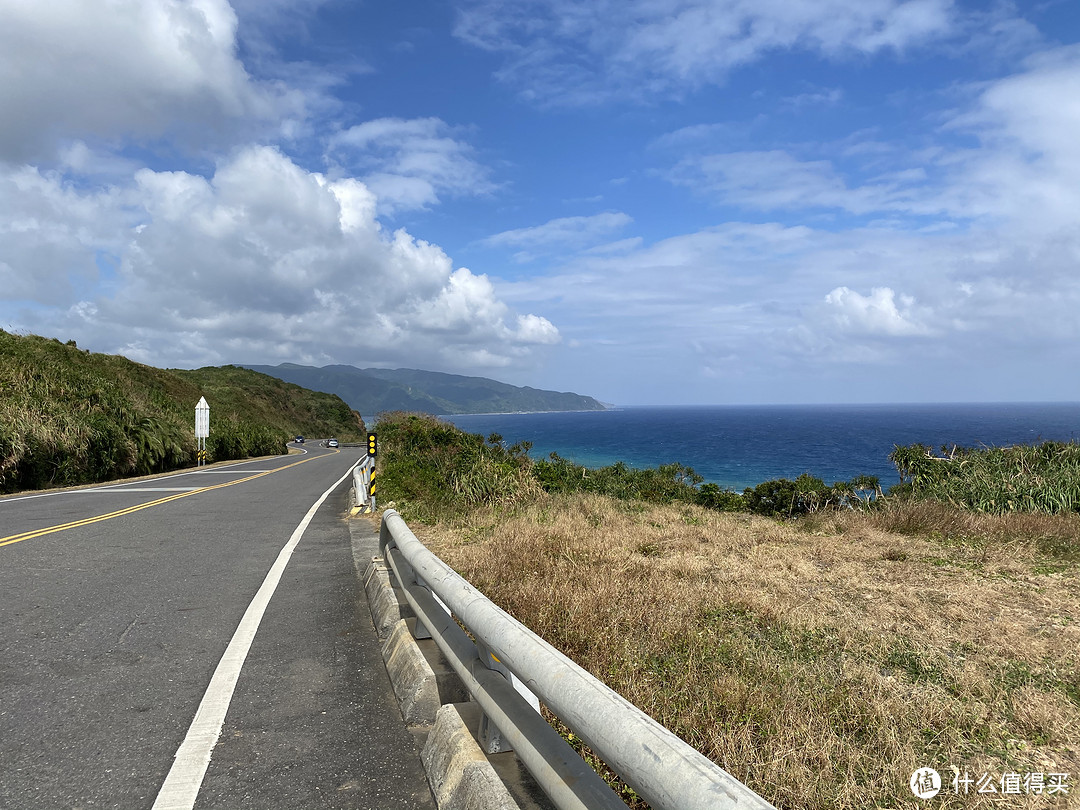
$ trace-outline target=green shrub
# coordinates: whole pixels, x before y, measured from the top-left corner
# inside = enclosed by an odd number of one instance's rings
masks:
[[[742,511],[747,507],[743,496],[733,490],[725,489],[714,483],[704,483],[698,489],[694,502],[707,508],[725,512],[731,512]]]
[[[674,501],[695,502],[697,495],[697,486],[703,480],[692,468],[679,464],[666,464],[653,468],[632,468],[622,462],[599,468],[587,468],[564,459],[556,453],[551,453],[549,459],[534,462],[534,475],[544,490],[552,493],[589,492],[627,500],[641,500],[656,503],[666,503]]]
[[[822,479],[804,473],[794,481],[783,478],[767,481],[744,491],[742,499],[747,511],[772,517],[792,517],[803,514],[809,514],[828,509],[859,509],[869,507],[881,493],[878,479],[873,476],[860,476],[848,481],[836,482],[827,486]]]
[[[763,482],[755,487],[744,490],[743,499],[748,511],[758,514],[776,517],[789,517],[804,510],[800,509],[799,495],[794,482],[787,479],[782,478]]]

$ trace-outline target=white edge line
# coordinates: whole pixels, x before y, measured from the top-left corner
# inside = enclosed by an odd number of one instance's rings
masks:
[[[309,510],[279,554],[240,622],[213,675],[185,738],[175,755],[173,764],[154,802],[152,810],[192,810],[222,728],[240,672],[267,606],[294,550],[316,512],[335,488],[352,474],[351,468],[324,492]]]

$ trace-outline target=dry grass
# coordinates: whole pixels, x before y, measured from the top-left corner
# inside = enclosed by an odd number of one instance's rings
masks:
[[[929,803],[914,799],[906,783],[915,767],[933,766],[949,780],[951,766],[973,773],[1067,772],[1071,796],[995,796],[1008,808],[1080,807],[1080,569],[1076,554],[1080,523],[1070,518],[1001,518],[893,513],[824,517],[792,524],[686,506],[651,506],[580,495],[542,500],[510,517],[482,511],[454,525],[412,527],[425,542],[486,594],[542,636],[781,808],[989,807],[990,797],[940,795]]]

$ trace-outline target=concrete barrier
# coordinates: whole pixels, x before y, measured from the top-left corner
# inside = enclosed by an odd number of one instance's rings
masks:
[[[470,730],[462,715],[469,717],[478,730],[480,713],[472,704],[460,704],[469,699],[468,691],[444,660],[432,661],[439,654],[432,641],[419,642],[414,638],[415,618],[403,618],[401,614],[412,612],[407,605],[401,605],[382,558],[375,556],[367,566],[364,576],[364,587],[374,626],[384,640],[383,655],[389,677],[406,724],[418,729],[429,728],[420,756],[440,810],[554,810],[535,787],[522,783],[529,778],[520,766],[502,767],[504,775],[497,772],[477,742],[475,732]],[[507,790],[507,780],[514,785],[519,801]],[[429,644],[427,655],[420,644]]]
[[[410,726],[434,726],[437,712],[441,705],[436,675],[416,643],[404,619],[397,621],[384,643],[382,651],[387,670],[395,693],[398,698],[404,720]]]
[[[374,625],[380,639],[386,639],[398,621],[413,616],[413,612],[407,603],[402,605],[392,584],[387,566],[381,557],[373,557],[367,567],[364,578],[364,586]]]
[[[520,810],[518,806],[473,737],[455,705],[447,703],[438,710],[435,724],[422,749],[421,758],[439,810]]]

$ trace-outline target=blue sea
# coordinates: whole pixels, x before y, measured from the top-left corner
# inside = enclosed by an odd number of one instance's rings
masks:
[[[1048,440],[1080,440],[1080,403],[1002,404],[810,405],[683,407],[624,407],[601,412],[465,415],[442,417],[470,433],[499,433],[508,444],[529,440],[532,458],[545,458],[552,452],[588,467],[605,466],[620,461],[642,469],[674,461],[691,467],[707,481],[740,491],[769,479],[796,477],[805,472],[831,483],[860,475],[876,475],[886,489],[900,480],[888,457],[895,445],[987,447],[1037,443]]]

